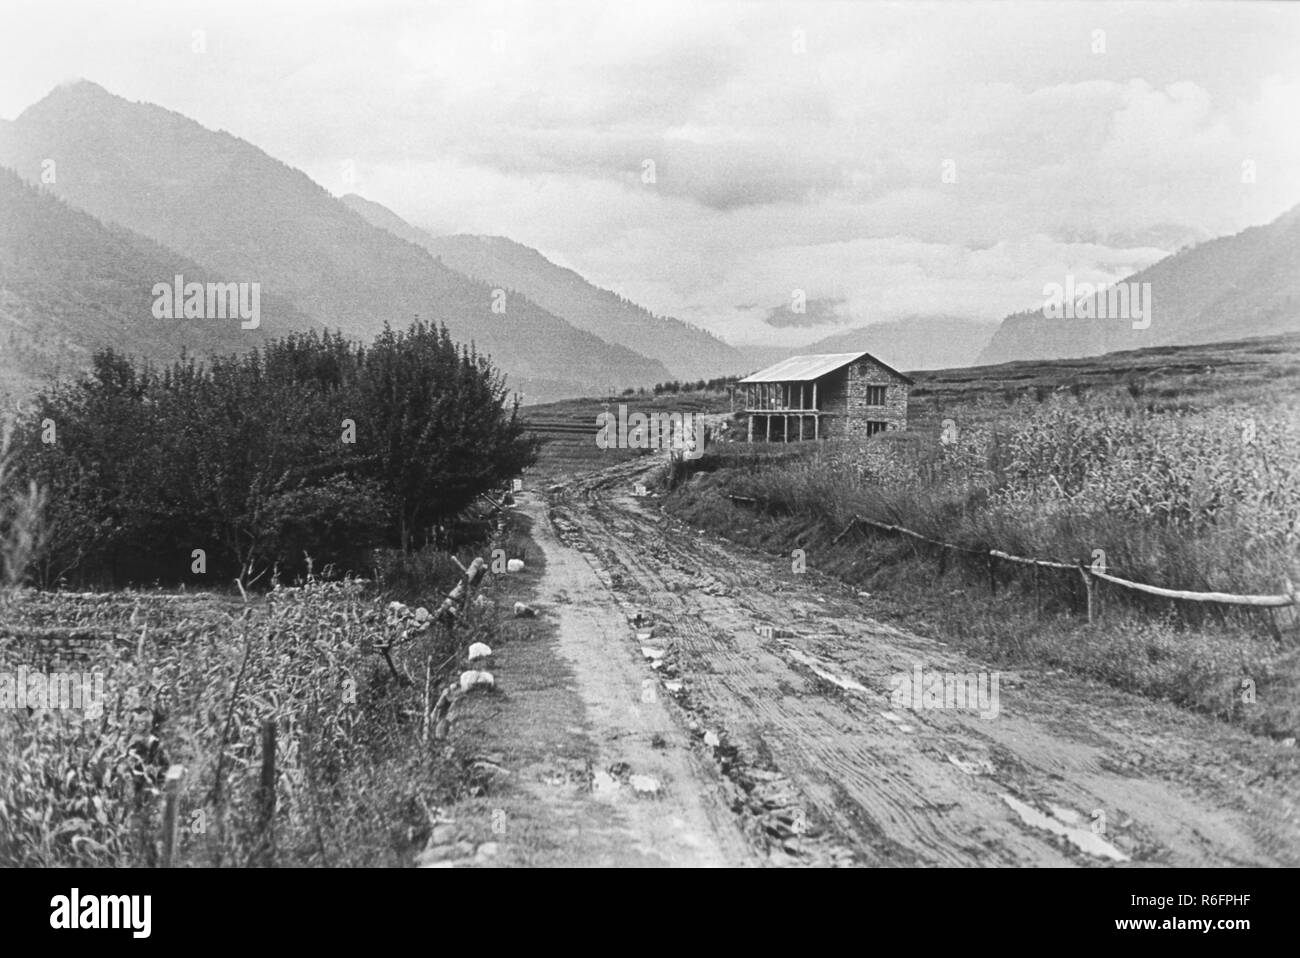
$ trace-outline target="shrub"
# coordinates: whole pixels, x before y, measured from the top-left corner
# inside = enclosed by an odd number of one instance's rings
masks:
[[[177,581],[190,572],[194,549],[204,550],[203,574],[219,580],[256,578],[278,564],[289,571],[301,567],[303,553],[352,568],[375,545],[419,546],[422,534],[535,461],[537,444],[525,436],[516,405],[507,410],[505,382],[486,359],[452,342],[445,329],[418,322],[403,331],[385,330],[370,347],[355,346],[337,335],[295,334],[242,356],[214,357],[204,366],[187,357],[160,371],[105,350],[96,355],[88,375],[40,394],[16,434],[18,478],[48,490],[52,520],[37,573],[47,585],[67,575],[90,581]],[[56,442],[43,441],[49,423],[57,430]]]

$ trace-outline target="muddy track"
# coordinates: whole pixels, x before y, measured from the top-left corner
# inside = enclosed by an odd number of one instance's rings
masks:
[[[654,634],[629,624],[626,641],[659,654],[645,659],[645,674],[662,684],[696,749],[722,773],[707,788],[721,787],[754,854],[771,863],[889,865],[1300,865],[1300,818],[1295,750],[1250,737],[1209,719],[1060,674],[999,672],[998,714],[981,716],[974,708],[902,709],[891,700],[891,679],[899,674],[992,672],[959,651],[873,620],[853,590],[813,572],[794,574],[788,558],[765,555],[685,527],[661,514],[656,500],[631,495],[651,464],[639,459],[550,489],[546,509],[559,539],[582,552],[626,618],[642,613]]]

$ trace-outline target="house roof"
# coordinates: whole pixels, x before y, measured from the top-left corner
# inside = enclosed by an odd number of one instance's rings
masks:
[[[742,383],[795,382],[805,382],[818,379],[863,358],[868,358],[907,383],[912,384],[913,380],[865,352],[811,355],[790,357],[738,381]]]

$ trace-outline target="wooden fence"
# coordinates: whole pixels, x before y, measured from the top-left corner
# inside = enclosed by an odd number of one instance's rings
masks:
[[[995,549],[976,549],[931,538],[901,526],[876,521],[854,515],[846,527],[831,540],[836,545],[856,527],[865,526],[909,537],[945,550],[987,557],[992,592],[996,593],[995,562],[999,560],[1033,567],[1035,571],[1035,589],[1037,593],[1037,571],[1042,568],[1075,571],[1080,574],[1086,590],[1088,619],[1091,624],[1099,617],[1100,611],[1095,592],[1098,581],[1143,594],[1184,602],[1245,607],[1270,610],[1269,620],[1274,637],[1281,638],[1273,613],[1275,609],[1300,607],[1300,597],[1289,579],[1285,584],[1286,592],[1278,594],[1238,594],[1219,592],[1200,592],[1166,588],[1124,579],[1082,561],[1074,563],[1019,556]],[[760,503],[752,497],[727,495],[730,500],[756,506]]]

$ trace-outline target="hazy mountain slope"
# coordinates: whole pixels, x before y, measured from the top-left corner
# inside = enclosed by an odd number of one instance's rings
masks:
[[[1040,309],[1007,316],[978,361],[986,364],[1021,359],[1072,358],[1125,349],[1222,341],[1300,330],[1300,211],[1297,207],[1266,226],[1253,227],[1234,235],[1214,239],[1166,258],[1122,280],[1127,283],[1150,283],[1153,305],[1149,328],[1133,329],[1133,318],[1045,318]]]
[[[610,291],[594,286],[577,273],[554,264],[537,250],[504,237],[466,235],[434,236],[409,224],[383,205],[350,194],[341,199],[372,224],[424,247],[446,266],[493,287],[516,290],[570,324],[656,360],[668,368],[674,378],[696,380],[742,371],[746,360],[731,347],[705,331],[669,317],[658,316]]]
[[[745,344],[740,344],[735,347],[745,359],[745,373],[748,374],[775,364],[794,355],[798,355],[806,351],[784,347]]]
[[[261,296],[259,328],[243,330],[238,319],[155,319],[153,285],[159,282],[171,283],[178,272],[190,283],[217,279],[210,271],[151,241],[120,227],[110,228],[52,195],[24,182],[14,171],[0,168],[0,394],[23,395],[44,380],[83,369],[95,349],[104,346],[161,363],[178,357],[183,348],[195,356],[246,351],[270,337],[295,329],[320,328],[318,323],[275,295]]]
[[[798,354],[838,353],[865,350],[897,369],[908,370],[962,367],[973,364],[994,333],[995,325],[962,318],[939,316],[918,316],[851,329],[825,338],[791,353]]]
[[[445,322],[454,337],[489,354],[512,377],[550,383],[562,393],[589,392],[602,384],[637,385],[671,378],[663,365],[571,326],[518,294],[507,297],[504,313],[493,312],[492,285],[475,282],[436,262],[426,251],[366,222],[306,176],[227,133],[210,131],[181,115],[152,105],[131,103],[85,81],[58,88],[24,112],[0,136],[0,163],[15,167],[28,180],[37,181],[45,158],[56,160],[56,182],[50,187],[64,199],[104,220],[125,225],[213,269],[224,281],[260,281],[264,293],[279,294],[332,328],[369,339],[386,322],[402,326],[418,313],[422,318]]]

